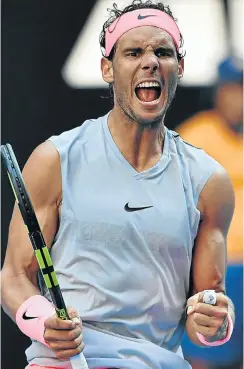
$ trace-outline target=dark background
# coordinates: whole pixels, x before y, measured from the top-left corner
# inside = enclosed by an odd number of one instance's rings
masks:
[[[108,95],[108,89],[84,89],[78,90],[72,89],[66,85],[61,76],[60,71],[67,57],[74,42],[94,4],[94,0],[85,1],[39,0],[3,0],[2,5],[2,143],[10,143],[13,147],[21,168],[35,147],[53,134],[57,134],[81,124],[85,119],[99,116],[104,114],[112,107],[111,100],[103,97]],[[169,128],[173,128],[195,112],[211,106],[211,88],[194,87],[179,87],[173,104],[168,114],[166,124]],[[24,336],[6,314],[2,312],[2,369],[23,369],[26,364],[24,351],[30,343],[29,339]],[[2,229],[1,238],[2,243],[1,254],[3,264],[6,249],[8,228],[14,200],[6,177],[2,170],[2,212],[1,225]]]

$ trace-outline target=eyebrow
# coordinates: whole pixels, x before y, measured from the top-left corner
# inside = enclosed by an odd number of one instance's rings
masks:
[[[124,49],[123,48],[123,52],[128,52],[133,51],[134,52],[138,52],[142,51],[142,48],[140,47],[128,47]]]
[[[171,52],[174,53],[175,49],[175,48],[168,46],[158,46],[160,47],[156,47],[155,50],[162,50],[167,52]]]
[[[175,51],[176,50],[172,47],[168,46],[158,46],[154,48],[154,51],[158,50],[156,51],[162,50],[168,52],[174,53]],[[123,50],[124,53],[131,52],[131,51],[136,52],[140,52],[144,50],[140,47],[136,47],[136,46],[134,47],[127,47],[124,49]]]

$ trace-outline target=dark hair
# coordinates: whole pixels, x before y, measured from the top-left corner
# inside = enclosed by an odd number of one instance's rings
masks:
[[[103,28],[100,34],[99,41],[103,56],[105,56],[105,32],[108,27],[118,18],[125,13],[139,9],[145,9],[150,8],[159,10],[169,15],[177,23],[177,19],[173,15],[169,7],[160,2],[154,3],[150,0],[133,0],[132,4],[126,7],[122,10],[119,10],[117,4],[113,2],[113,8],[108,10],[110,15],[109,19],[104,23]],[[112,61],[116,49],[114,44],[109,56],[107,58]],[[179,62],[185,55],[185,53],[181,53],[177,51],[177,57]],[[182,34],[180,34],[180,47],[183,47],[184,42]]]

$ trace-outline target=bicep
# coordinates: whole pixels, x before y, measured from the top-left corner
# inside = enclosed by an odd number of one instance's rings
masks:
[[[34,151],[27,163],[23,171],[24,180],[30,197],[47,246],[50,247],[56,232],[58,223],[58,200],[60,193],[60,177],[58,157],[50,143],[44,143]],[[36,261],[33,249],[29,239],[27,230],[22,218],[17,204],[15,204],[9,228],[8,243],[2,274],[9,276],[15,276],[23,274],[27,274],[32,283],[36,284],[36,273],[38,269],[38,265]]]
[[[8,244],[3,269],[3,273],[7,273],[9,275],[16,276],[23,273],[27,275],[33,284],[37,285],[36,273],[38,269],[38,265],[35,256],[33,248],[29,239],[28,232],[20,214],[17,204],[14,207],[12,218],[9,227]],[[46,243],[49,248],[56,232],[57,222],[57,213],[54,207],[48,207],[44,206],[36,209],[36,215]]]
[[[229,227],[232,217],[234,209],[234,196],[232,186],[229,177],[224,171],[221,170],[212,176],[201,193],[200,200],[200,207],[202,215],[202,220],[200,224],[194,247],[192,266],[193,286],[195,293],[206,289],[214,289],[219,292],[225,290],[225,275],[227,255],[226,239]]]

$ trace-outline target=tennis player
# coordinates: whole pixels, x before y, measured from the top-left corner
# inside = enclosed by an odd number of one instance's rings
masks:
[[[234,208],[234,198],[231,182],[223,168],[202,150],[188,144],[164,125],[165,115],[174,97],[178,82],[182,79],[184,70],[183,37],[169,8],[163,4],[137,0],[121,11],[115,4],[101,34],[100,41],[103,52],[101,70],[103,78],[112,88],[114,99],[113,109],[103,117],[87,120],[81,126],[51,138],[35,149],[24,168],[23,175],[54,263],[71,319],[65,322],[56,317],[50,298],[37,272],[38,267],[18,209],[14,208],[9,233],[9,242],[2,274],[2,295],[4,310],[33,341],[26,353],[29,369],[46,368],[70,368],[69,358],[84,350],[89,367],[144,369],[187,369],[191,367],[183,357],[180,344],[185,329],[192,342],[205,347],[221,345],[230,339],[234,323],[233,304],[225,294],[226,239]]]

